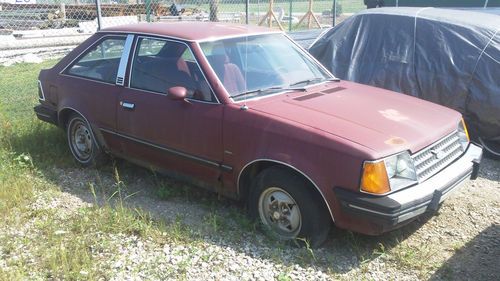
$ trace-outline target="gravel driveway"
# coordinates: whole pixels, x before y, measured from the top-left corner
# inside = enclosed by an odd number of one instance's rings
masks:
[[[107,259],[108,267],[112,269],[116,280],[166,279],[215,280],[326,280],[334,279],[407,280],[500,280],[500,162],[484,158],[478,180],[469,182],[447,199],[436,215],[424,217],[396,231],[377,237],[364,236],[337,229],[333,230],[327,243],[320,249],[299,249],[276,242],[270,242],[245,219],[243,207],[232,201],[218,198],[213,194],[174,182],[164,177],[153,175],[150,171],[122,162],[118,166],[121,175],[122,197],[130,196],[125,200],[126,206],[141,208],[159,220],[164,220],[174,226],[181,224],[201,238],[192,243],[169,243],[162,245],[146,238],[122,235],[113,238],[120,253]],[[60,186],[65,194],[82,202],[92,203],[96,200],[87,187],[91,184],[102,188],[100,198],[106,198],[117,184],[112,172],[83,169],[57,169],[53,180]],[[161,199],[158,191],[167,185],[170,194]]]

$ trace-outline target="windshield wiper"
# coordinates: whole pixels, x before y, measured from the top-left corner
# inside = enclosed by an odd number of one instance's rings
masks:
[[[308,84],[316,82],[331,81],[340,81],[340,79],[336,78],[325,78],[318,77],[314,78],[303,80],[290,84],[290,86],[293,86],[301,84]]]
[[[284,91],[306,91],[306,89],[304,88],[284,87],[268,87],[270,88],[265,88],[248,91],[246,92],[231,96],[230,97],[234,99],[235,98],[247,95],[257,94],[270,91],[275,91],[279,90]]]

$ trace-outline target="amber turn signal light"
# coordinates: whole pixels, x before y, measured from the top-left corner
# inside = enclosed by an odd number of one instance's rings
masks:
[[[470,140],[469,134],[464,120],[462,117],[461,121],[463,130],[467,139],[467,141],[471,141]]]
[[[384,194],[390,191],[389,181],[386,170],[385,165],[383,160],[378,162],[365,162],[363,168],[363,173],[361,183],[361,190],[365,192],[376,194]]]

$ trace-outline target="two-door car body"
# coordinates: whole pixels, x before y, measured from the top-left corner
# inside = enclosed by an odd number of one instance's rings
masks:
[[[42,70],[39,76],[40,105],[34,108],[39,119],[58,125],[66,130],[70,150],[77,161],[84,165],[94,164],[104,152],[183,178],[227,196],[247,201],[250,215],[259,220],[281,238],[290,240],[305,237],[318,246],[326,237],[331,225],[367,234],[379,234],[401,226],[427,211],[433,211],[458,186],[467,179],[476,177],[482,153],[481,148],[469,142],[465,125],[459,113],[439,105],[381,89],[336,79],[312,57],[282,33],[262,28],[214,23],[148,23],[109,28],[98,32],[76,48],[51,69]]]

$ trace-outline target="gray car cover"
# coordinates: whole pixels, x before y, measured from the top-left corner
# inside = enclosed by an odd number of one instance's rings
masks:
[[[326,32],[309,47],[310,53],[339,78],[388,89],[438,103],[457,110],[463,114],[473,136],[500,142],[500,16],[492,14],[458,10],[430,8],[408,8],[383,8],[367,10],[350,17],[340,24]]]

